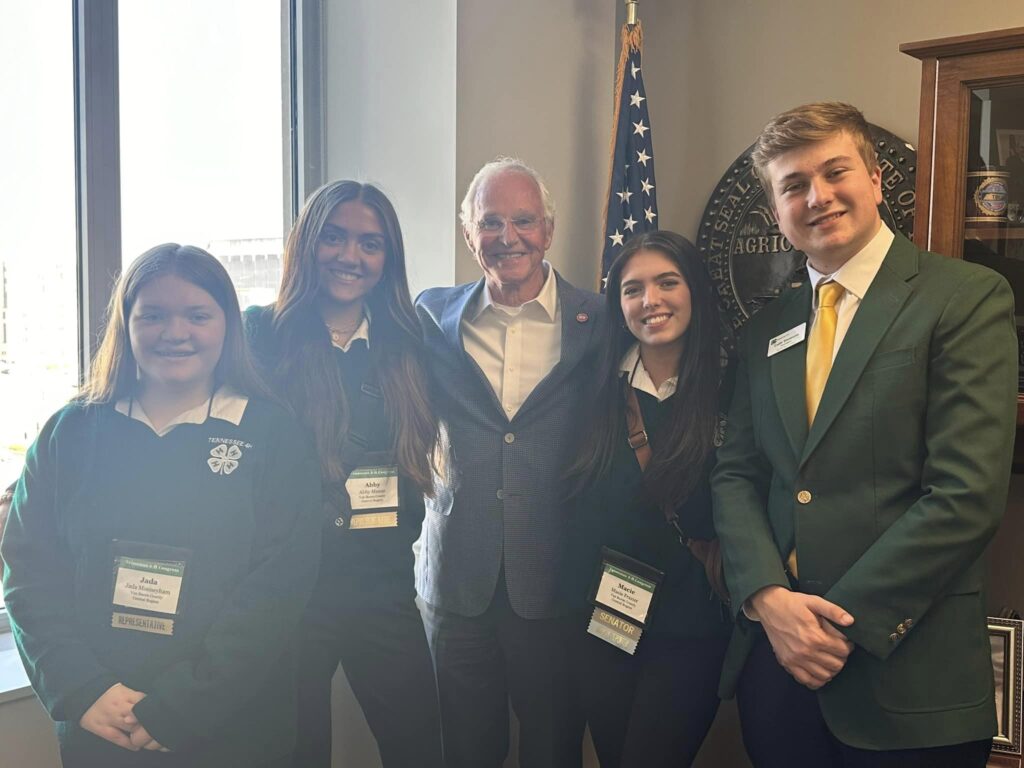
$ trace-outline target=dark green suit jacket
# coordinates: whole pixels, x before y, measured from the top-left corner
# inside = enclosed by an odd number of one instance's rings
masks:
[[[810,319],[811,288],[808,282],[786,293],[755,316],[744,330],[738,378],[726,436],[712,480],[716,522],[735,610],[762,586],[788,585],[784,557],[795,546],[799,559],[801,591],[820,595],[850,611],[856,623],[843,631],[856,646],[843,671],[818,692],[820,706],[831,732],[845,744],[868,749],[898,749],[936,746],[987,738],[995,733],[993,682],[982,592],[983,553],[1000,520],[1005,503],[1015,429],[1017,358],[1012,293],[1004,278],[984,267],[920,251],[898,233],[847,332],[835,361],[812,428],[808,431],[804,386],[806,341],[767,357],[768,340]],[[722,694],[731,697],[756,630],[744,617],[739,623],[723,674]]]

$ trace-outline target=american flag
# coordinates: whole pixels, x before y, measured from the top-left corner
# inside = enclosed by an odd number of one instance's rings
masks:
[[[614,147],[612,157],[602,259],[602,276],[607,274],[608,269],[626,241],[633,235],[658,228],[652,136],[641,66],[642,30],[639,23],[631,27],[623,25],[622,43],[616,87],[616,119]]]

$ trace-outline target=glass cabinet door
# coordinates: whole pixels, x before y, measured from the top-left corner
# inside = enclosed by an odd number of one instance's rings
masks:
[[[1019,348],[1024,363],[1024,83],[1000,86],[970,89],[967,150],[963,179],[965,184],[962,257],[989,267],[1003,274],[1014,290],[1017,317]],[[1024,391],[1024,375],[1019,382]]]

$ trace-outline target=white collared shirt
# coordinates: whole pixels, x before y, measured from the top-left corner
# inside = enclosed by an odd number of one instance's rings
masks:
[[[368,349],[370,344],[370,330],[371,314],[369,308],[364,306],[363,317],[360,323],[351,337],[343,344],[334,343],[333,337],[331,340],[332,345],[343,352],[348,352],[356,340],[364,340]],[[327,327],[330,335],[330,326]]]
[[[656,387],[645,367],[640,356],[639,343],[634,343],[622,358],[620,365],[620,371],[630,374],[633,388],[655,397],[661,403],[676,393],[678,376],[671,377],[662,382],[660,386]]]
[[[208,400],[180,414],[166,424],[162,429],[158,430],[152,424],[140,403],[129,398],[122,398],[115,403],[115,411],[145,424],[159,437],[163,437],[180,424],[203,424],[208,416],[227,421],[237,426],[242,420],[248,401],[247,397],[224,385],[213,394],[212,401]]]
[[[537,385],[545,378],[561,359],[561,313],[554,270],[546,260],[543,265],[548,275],[538,296],[518,307],[508,307],[495,303],[486,282],[477,306],[468,309],[461,323],[461,332],[465,350],[481,369],[501,404],[506,418],[512,419]]]
[[[806,335],[810,338],[810,331],[817,314],[817,287],[820,282],[830,280],[842,285],[845,290],[837,304],[837,326],[833,349],[833,362],[857,311],[877,273],[895,237],[893,233],[883,221],[878,232],[864,248],[852,257],[838,270],[830,275],[823,274],[814,269],[808,260],[807,268],[813,291],[812,308],[812,318]]]

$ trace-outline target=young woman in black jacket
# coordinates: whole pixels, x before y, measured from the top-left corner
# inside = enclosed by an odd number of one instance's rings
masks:
[[[607,281],[608,336],[595,403],[595,412],[571,471],[576,491],[571,504],[574,535],[565,584],[590,621],[582,621],[576,660],[582,700],[601,766],[679,766],[691,764],[718,709],[717,682],[731,626],[709,580],[704,562],[711,551],[710,572],[715,574],[714,535],[708,478],[720,429],[720,325],[714,289],[699,254],[691,243],[673,232],[655,231],[632,237],[610,268]]]
[[[392,203],[375,187],[353,181],[336,181],[318,189],[309,197],[287,240],[281,289],[274,305],[249,308],[245,314],[251,349],[272,387],[314,433],[319,451],[324,500],[324,540],[319,580],[300,631],[299,712],[295,768],[329,767],[331,748],[331,679],[340,663],[374,733],[384,768],[441,766],[440,727],[435,678],[420,614],[415,605],[412,544],[418,537],[424,515],[423,493],[432,493],[431,458],[438,432],[430,405],[417,321],[409,294],[401,229]]]

